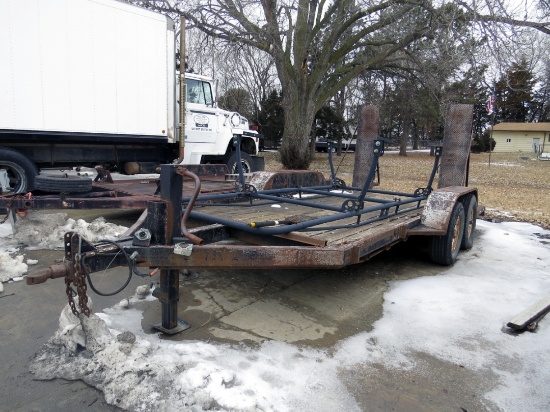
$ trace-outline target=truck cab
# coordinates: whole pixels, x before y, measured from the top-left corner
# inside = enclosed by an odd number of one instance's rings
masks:
[[[231,112],[217,107],[215,96],[215,89],[213,80],[207,77],[195,74],[185,73],[185,92],[186,96],[185,117],[185,149],[182,164],[226,163],[230,173],[234,173],[237,167],[236,152],[236,137],[241,135],[241,160],[245,173],[263,169],[263,158],[254,157],[259,151],[259,134],[250,128],[248,120],[237,112]],[[175,115],[179,126],[179,113]],[[179,102],[179,86],[176,100]],[[175,135],[179,136],[179,130]]]

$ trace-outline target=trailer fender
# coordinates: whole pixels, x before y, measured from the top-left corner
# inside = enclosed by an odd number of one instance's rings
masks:
[[[477,197],[477,188],[472,188],[460,186],[452,186],[434,190],[429,196],[422,213],[420,227],[409,230],[408,235],[443,235],[447,232],[451,214],[456,203],[466,198],[469,194],[473,194]]]

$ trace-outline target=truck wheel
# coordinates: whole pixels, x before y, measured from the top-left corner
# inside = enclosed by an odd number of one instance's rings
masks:
[[[39,175],[35,178],[35,188],[46,192],[73,193],[80,193],[92,191],[92,179],[80,177],[53,177],[49,176]]]
[[[444,236],[433,236],[431,241],[430,250],[430,254],[431,260],[435,263],[447,266],[451,265],[455,262],[461,246],[464,229],[465,216],[463,203],[457,202],[452,211],[447,232]]]
[[[243,169],[243,173],[253,173],[253,161],[249,154],[245,152],[241,152],[241,162]],[[237,157],[237,152],[233,152],[227,157],[226,164],[230,174],[238,174]]]
[[[35,178],[38,174],[38,169],[35,164],[19,151],[8,148],[0,148],[0,170],[5,170],[7,175],[8,183],[7,187],[2,187],[2,192],[23,193],[34,190]]]
[[[468,250],[472,248],[474,243],[474,234],[476,225],[477,213],[478,205],[476,196],[473,194],[469,194],[464,199],[463,203],[465,210],[465,214],[464,231],[461,245],[461,249]]]

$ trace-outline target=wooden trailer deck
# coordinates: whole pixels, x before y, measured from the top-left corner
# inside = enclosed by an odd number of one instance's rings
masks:
[[[361,220],[364,224],[357,226],[358,217],[354,216],[346,217],[334,222],[323,223],[312,228],[293,231],[287,234],[273,235],[306,245],[317,246],[339,247],[369,238],[371,239],[381,235],[397,231],[405,234],[404,228],[408,229],[419,225],[425,200],[421,199],[412,203],[369,212],[361,215]],[[260,204],[224,206],[195,206],[191,215],[193,218],[198,213],[208,215],[214,220],[218,217],[246,225],[252,226],[268,222],[288,222],[288,224],[310,221],[316,219],[329,218],[341,212],[296,204],[288,203],[281,198],[281,202],[275,202],[268,204]],[[302,198],[321,207],[332,206],[336,208],[341,206],[345,198],[320,196]],[[392,202],[396,201],[395,196],[375,194],[370,197]],[[189,227],[200,227],[201,219],[196,217],[190,222]],[[376,207],[381,203],[373,202],[365,202],[365,208]],[[391,216],[379,221],[381,214],[386,213]],[[284,227],[284,223],[278,225],[274,224],[269,227]],[[333,228],[337,222],[338,228]]]

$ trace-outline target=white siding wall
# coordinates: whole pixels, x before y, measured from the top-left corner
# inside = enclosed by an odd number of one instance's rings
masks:
[[[549,134],[542,132],[523,132],[501,131],[494,131],[493,135],[496,145],[493,152],[519,152],[517,151],[526,152],[533,152],[533,138],[539,138],[539,140],[541,147],[545,138],[546,140],[544,149],[546,152],[550,151]]]

